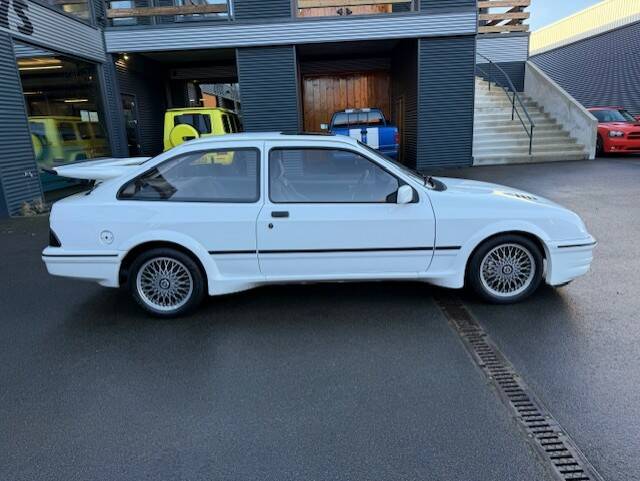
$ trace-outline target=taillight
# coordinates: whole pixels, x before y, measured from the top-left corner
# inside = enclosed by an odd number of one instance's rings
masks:
[[[399,144],[400,142],[400,136],[398,131],[396,131],[395,134],[395,144]]]
[[[49,231],[49,246],[52,247],[61,247],[61,245],[60,241],[55,233],[51,228]]]

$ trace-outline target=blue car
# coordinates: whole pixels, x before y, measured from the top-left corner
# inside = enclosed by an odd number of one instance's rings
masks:
[[[363,108],[361,109],[348,109],[334,113],[328,128],[331,133],[341,135],[349,136],[358,140],[379,151],[385,155],[396,160],[398,159],[399,145],[399,135],[398,128],[387,121],[384,116],[381,110],[376,108]]]

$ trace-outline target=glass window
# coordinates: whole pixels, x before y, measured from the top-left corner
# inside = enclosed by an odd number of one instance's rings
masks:
[[[290,202],[295,203],[376,203],[395,202],[395,195],[399,186],[398,179],[370,160],[355,152],[336,149],[290,148],[272,149],[269,158],[269,175],[270,197],[273,202],[282,203]]]
[[[363,126],[382,126],[386,123],[381,112],[377,110],[366,112],[354,112],[350,113],[346,112],[340,112],[335,114],[332,122],[334,127]]]
[[[226,115],[224,115],[220,116],[222,117],[223,128],[225,133],[231,133],[232,131],[231,127],[230,126],[229,117]]]
[[[90,21],[90,12],[87,0],[41,0],[45,3],[58,10],[82,19],[86,21]]]
[[[255,149],[238,149],[236,150],[219,150],[184,154],[162,163],[140,177],[128,183],[120,192],[119,199],[150,200],[163,200],[193,202],[226,202],[249,203],[256,202],[259,197],[259,151]]]
[[[600,122],[638,122],[627,110],[621,110],[612,109],[608,110],[596,110],[590,111],[596,118]]]
[[[200,114],[183,114],[175,117],[174,122],[175,126],[183,124],[187,124],[192,126],[198,131],[200,135],[213,133],[212,132],[210,115]]]
[[[109,144],[105,136],[96,65],[92,63],[76,59],[16,41],[14,45],[15,56],[21,82],[31,133],[31,140],[37,164],[41,169],[72,162],[102,157],[107,157],[111,154]],[[75,181],[41,172],[43,187],[45,191],[66,187]],[[102,131],[102,136],[93,134]]]

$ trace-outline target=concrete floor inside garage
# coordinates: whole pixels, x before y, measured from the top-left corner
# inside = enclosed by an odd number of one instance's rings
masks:
[[[47,218],[41,217],[0,222],[0,271],[6,276],[0,294],[0,465],[0,480],[83,479],[290,480],[538,480],[551,479],[513,420],[470,357],[433,299],[442,291],[421,284],[391,283],[270,287],[209,300],[191,317],[173,321],[148,320],[123,291],[47,276],[39,254],[47,239]],[[544,288],[532,299],[520,305],[496,307],[480,304],[464,292],[461,299],[606,480],[640,480],[640,453],[639,337],[640,208],[637,204],[640,158],[616,158],[597,161],[462,169],[445,174],[508,184],[548,197],[578,211],[599,241],[592,273],[560,290]]]

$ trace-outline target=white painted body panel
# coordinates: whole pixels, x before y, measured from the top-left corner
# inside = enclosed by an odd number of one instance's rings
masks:
[[[500,233],[518,231],[536,237],[544,248],[546,260],[546,281],[553,285],[562,284],[588,271],[595,242],[577,215],[553,202],[506,187],[459,179],[439,179],[448,187],[442,191],[432,189],[384,158],[376,156],[347,137],[289,136],[269,133],[265,134],[240,134],[190,141],[140,165],[128,165],[122,175],[104,181],[88,195],[78,194],[53,204],[51,226],[63,247],[47,247],[42,254],[50,274],[96,281],[105,286],[116,287],[120,282],[120,264],[130,250],[148,242],[162,242],[178,245],[192,253],[200,262],[206,274],[210,295],[233,292],[268,283],[316,281],[414,279],[452,288],[463,287],[467,261],[476,247],[487,238]],[[348,148],[368,157],[415,189],[419,201],[407,204],[273,204],[268,197],[268,150],[270,146],[311,146]],[[262,151],[260,199],[254,203],[224,203],[118,200],[117,193],[121,186],[156,165],[178,154],[210,148],[229,148],[254,147]],[[288,218],[272,218],[272,211],[288,211]]]

